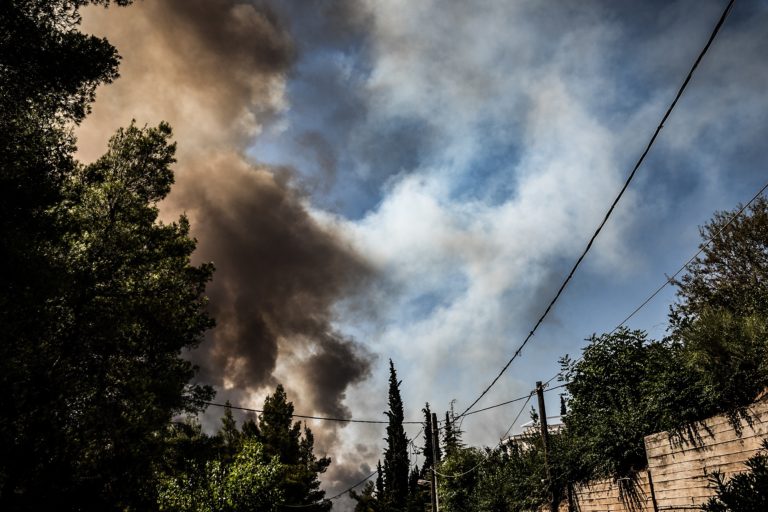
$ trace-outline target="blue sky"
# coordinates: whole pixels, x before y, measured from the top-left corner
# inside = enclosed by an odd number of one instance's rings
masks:
[[[137,66],[127,50],[122,80],[136,87],[135,97],[122,89],[120,106],[106,91],[96,104],[94,128],[125,109],[151,121],[157,110],[175,122],[184,164],[184,144],[237,144],[241,160],[270,169],[291,167],[303,206],[316,224],[339,239],[374,271],[370,280],[333,299],[332,327],[376,357],[368,377],[343,390],[344,405],[357,417],[379,417],[386,406],[386,359],[393,358],[401,378],[407,417],[419,418],[424,401],[443,412],[453,398],[459,410],[471,402],[510,357],[543,310],[596,227],[652,133],[722,11],[725,1],[565,2],[347,0],[343,2],[296,0],[270,3],[297,50],[290,69],[253,88],[241,107],[245,121],[216,116],[198,102],[184,103],[185,88],[152,109],[146,107],[149,87],[136,77],[152,65]],[[563,354],[578,354],[586,336],[610,330],[695,252],[699,227],[717,209],[731,209],[750,198],[767,181],[768,90],[768,3],[740,0],[621,203],[564,295],[524,352],[480,406],[528,393],[536,381],[552,377]],[[335,431],[329,445],[339,466],[353,469],[328,481],[335,489],[375,464],[384,435],[374,426],[352,426]],[[466,420],[467,442],[494,445],[518,410],[509,406]],[[674,290],[666,290],[629,324],[661,337]],[[290,340],[282,340],[272,377],[285,381],[300,365]],[[97,129],[84,125],[80,140],[96,139]],[[297,409],[316,410],[310,400],[297,396]],[[263,391],[236,397],[260,404]],[[301,378],[286,385],[301,394]],[[191,215],[195,227],[194,205],[182,205]],[[249,2],[216,0],[236,7]],[[167,210],[181,209],[178,199]]]
[[[297,143],[306,131],[319,132],[336,165],[330,181],[314,189],[310,201],[386,272],[375,296],[377,315],[372,321],[339,313],[339,326],[367,341],[375,352],[395,360],[402,375],[408,403],[468,401],[513,352],[585,244],[655,127],[719,16],[724,2],[578,3],[457,2],[370,2],[355,6],[365,14],[341,28],[345,36],[329,36],[324,3],[315,4],[316,13],[291,22],[296,5],[282,6],[302,54],[288,81],[286,112],[252,146],[253,156],[302,169],[310,180],[322,172],[311,164],[313,152]],[[765,3],[739,3],[611,222],[549,320],[492,396],[500,400],[554,373],[559,355],[577,352],[588,334],[609,330],[697,248],[697,228],[715,211],[749,199],[764,181],[765,94]],[[631,324],[661,336],[671,294],[665,293]]]
[[[337,158],[333,181],[313,193],[311,203],[343,227],[349,238],[384,271],[373,295],[376,313],[373,321],[340,312],[338,324],[385,359],[392,357],[402,377],[406,403],[412,417],[426,400],[441,409],[453,398],[461,409],[482,390],[520,343],[578,255],[646,143],[722,10],[723,2],[566,3],[440,2],[367,2],[364,28],[352,26],[349,38],[308,37],[287,90],[289,107],[278,129],[255,142],[252,153],[317,174],[294,144],[304,129],[318,130]],[[557,371],[557,358],[566,353],[577,354],[587,335],[611,329],[693,253],[698,241],[697,229],[716,209],[731,208],[750,197],[765,182],[766,68],[765,3],[742,2],[736,8],[614,217],[552,314],[523,354],[482,404],[490,404],[526,393],[537,380],[546,380]],[[494,443],[516,412],[512,407],[464,423],[471,442]],[[668,289],[629,324],[663,337],[667,309],[674,296]],[[348,393],[354,409],[376,414],[383,405],[365,384]],[[291,25],[301,44],[303,34],[322,33],[323,16]],[[379,364],[372,381],[383,383],[386,365]]]

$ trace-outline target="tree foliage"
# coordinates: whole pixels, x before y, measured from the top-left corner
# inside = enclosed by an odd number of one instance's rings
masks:
[[[692,410],[690,420],[699,420],[720,413],[727,413],[734,422],[739,417],[747,417],[746,407],[768,386],[768,316],[757,314],[738,316],[728,310],[704,309],[698,313],[697,319],[681,328],[677,333],[681,341],[681,348],[684,370],[695,383],[692,388],[697,393],[694,398],[695,418]]]
[[[450,406],[450,410],[445,413],[443,440],[444,451],[447,457],[465,447],[462,441],[462,432],[457,424],[454,409],[455,400],[452,400]]]
[[[82,165],[74,160],[75,143],[71,126],[85,117],[97,86],[117,78],[118,54],[108,41],[79,33],[79,8],[89,3],[108,5],[108,0],[7,0],[0,5],[0,251],[3,292],[0,296],[0,327],[5,338],[0,346],[0,383],[7,389],[0,401],[0,440],[4,454],[0,461],[0,509],[39,509],[54,501],[61,509],[96,510],[147,508],[154,502],[153,467],[162,456],[165,428],[175,413],[198,410],[199,399],[211,396],[208,389],[188,385],[195,368],[179,357],[181,350],[195,346],[212,323],[205,312],[204,288],[213,270],[208,264],[196,268],[188,262],[195,245],[185,218],[166,225],[157,220],[157,204],[171,190],[174,147],[168,125],[142,129],[132,125],[112,137],[105,155],[92,165]]]
[[[428,476],[428,473],[434,465],[434,460],[441,458],[440,446],[439,445],[433,448],[433,442],[431,434],[433,428],[432,421],[432,413],[428,402],[422,410],[424,417],[424,437],[423,435],[424,443],[422,453],[424,457],[424,462],[422,466],[422,478]]]
[[[393,362],[390,359],[389,396],[389,409],[386,413],[388,420],[386,431],[387,435],[386,440],[387,446],[384,453],[383,480],[384,485],[383,504],[384,510],[397,511],[405,510],[408,498],[409,461],[408,454],[408,440],[405,433],[403,423],[404,419],[403,404],[400,393],[400,385]]]
[[[700,229],[702,240],[702,255],[698,257],[688,266],[686,274],[676,282],[678,301],[671,307],[671,324],[674,329],[682,328],[699,318],[704,311],[721,310],[738,317],[757,315],[764,317],[768,315],[768,199],[760,195],[747,209],[745,213],[731,220],[741,207],[728,211],[716,212],[711,220]]]
[[[325,499],[325,492],[320,489],[319,475],[326,471],[331,462],[330,458],[326,457],[317,458],[314,454],[314,437],[309,427],[302,428],[301,422],[291,422],[294,410],[292,402],[287,400],[287,395],[282,385],[278,385],[274,393],[266,398],[259,424],[259,439],[264,443],[266,455],[276,456],[286,469],[285,477],[280,484],[286,505],[301,506],[308,511],[323,511],[330,510],[332,504]]]
[[[764,440],[762,452],[755,455],[746,462],[748,471],[734,475],[731,479],[726,481],[721,472],[711,476],[711,484],[715,487],[716,495],[709,500],[702,509],[706,512],[751,512],[763,510],[768,510],[768,440]]]
[[[379,501],[376,494],[376,487],[374,481],[368,481],[359,494],[353,490],[350,490],[349,494],[352,499],[356,502],[354,512],[380,512]]]
[[[178,512],[235,512],[256,510],[266,512],[278,511],[284,499],[280,485],[285,469],[276,456],[271,459],[265,456],[263,444],[253,439],[246,439],[238,446],[233,459],[229,463],[216,459],[207,460],[203,467],[194,472],[178,472],[159,478],[158,506],[160,510]]]
[[[538,510],[548,497],[540,438],[534,434],[522,444],[513,443],[493,449],[460,448],[446,457],[440,465],[439,489],[440,509],[449,512],[514,512],[522,510]]]
[[[648,340],[645,332],[623,328],[614,333],[591,337],[580,361],[573,362],[566,358],[562,360],[564,378],[568,381],[568,414],[563,418],[569,438],[581,453],[581,479],[597,476],[629,476],[635,471],[645,467],[646,461],[643,440],[644,435],[660,430],[662,426],[654,398],[649,392],[669,370],[671,350],[664,343]]]
[[[210,511],[232,512],[258,510],[269,511],[298,507],[310,511],[327,511],[332,507],[319,487],[318,475],[325,471],[330,463],[328,458],[317,459],[313,452],[314,442],[311,430],[305,427],[302,433],[301,424],[292,422],[293,407],[282,386],[278,385],[274,393],[266,398],[264,408],[258,422],[253,418],[247,419],[239,429],[230,407],[225,408],[218,433],[212,437],[202,433],[198,425],[186,423],[174,425],[168,443],[163,463],[158,470],[158,505],[161,509],[175,512]]]
[[[768,385],[768,219],[768,201],[760,197],[740,216],[731,221],[738,210],[717,213],[701,230],[703,251],[680,280],[675,282],[678,288],[678,300],[670,309],[670,336],[661,341],[649,340],[644,332],[621,329],[612,334],[591,337],[580,362],[563,361],[563,369],[568,385],[567,413],[564,417],[571,461],[570,472],[574,480],[596,476],[627,477],[645,464],[643,436],[666,429],[695,442],[699,420],[721,413],[729,415],[734,425],[740,417],[747,417],[747,407]]]
[[[484,454],[476,448],[456,449],[448,453],[448,452],[437,467],[438,475],[438,492],[441,510],[450,511],[456,511],[473,510],[474,491],[477,484],[478,472],[476,467],[484,458]]]

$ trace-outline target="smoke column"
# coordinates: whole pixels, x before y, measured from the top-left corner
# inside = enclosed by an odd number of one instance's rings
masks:
[[[260,407],[264,394],[282,378],[298,410],[337,416],[350,414],[343,404],[346,389],[368,377],[372,355],[359,343],[340,334],[333,327],[335,303],[358,292],[373,274],[368,265],[330,228],[321,225],[309,214],[307,197],[291,168],[273,168],[253,162],[246,154],[250,142],[285,108],[283,93],[287,74],[296,55],[292,42],[275,13],[261,3],[230,0],[145,0],[127,8],[90,8],[85,12],[84,30],[109,39],[123,56],[120,80],[99,90],[93,113],[78,130],[80,158],[87,161],[97,158],[113,130],[136,119],[139,124],[170,121],[179,145],[176,182],[170,197],[161,207],[163,219],[171,220],[186,212],[199,243],[195,256],[200,261],[213,261],[217,270],[209,287],[210,309],[218,323],[201,347],[188,356],[201,367],[199,380],[217,386],[219,397]],[[317,437],[319,447],[329,452],[336,438],[336,425],[323,426]]]

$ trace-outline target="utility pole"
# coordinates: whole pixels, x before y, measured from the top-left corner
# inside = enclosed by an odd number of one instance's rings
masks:
[[[437,477],[436,468],[439,462],[438,451],[439,444],[438,437],[438,424],[436,414],[432,412],[432,430],[431,434],[432,444],[433,464],[432,471],[432,508],[433,512],[439,512],[439,504],[437,484]]]
[[[557,512],[558,508],[558,504],[554,494],[552,485],[549,462],[549,434],[544,397],[544,389],[541,381],[536,381],[536,391],[538,399],[540,425],[541,429],[541,434],[547,485],[551,497],[550,504],[550,508],[551,512]]]

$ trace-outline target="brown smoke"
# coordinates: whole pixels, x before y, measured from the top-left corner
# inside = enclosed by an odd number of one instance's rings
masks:
[[[201,366],[200,380],[217,386],[225,395],[254,398],[254,405],[261,405],[261,399],[251,395],[275,384],[274,372],[282,358],[298,373],[296,380],[284,384],[301,395],[292,398],[302,410],[335,415],[348,414],[342,403],[347,387],[368,376],[371,356],[361,345],[340,335],[332,326],[334,304],[357,290],[370,274],[368,266],[336,234],[313,219],[292,171],[252,163],[245,154],[249,142],[283,109],[285,77],[294,59],[293,43],[274,12],[261,3],[233,0],[145,0],[125,9],[88,9],[84,30],[107,37],[123,56],[119,81],[99,90],[93,114],[78,131],[81,158],[91,160],[102,151],[109,134],[135,117],[139,123],[171,122],[178,142],[177,182],[168,201],[162,205],[163,218],[171,219],[185,211],[199,244],[195,257],[200,261],[214,261],[217,270],[208,291],[217,326],[191,358]],[[323,157],[322,167],[335,163]]]

